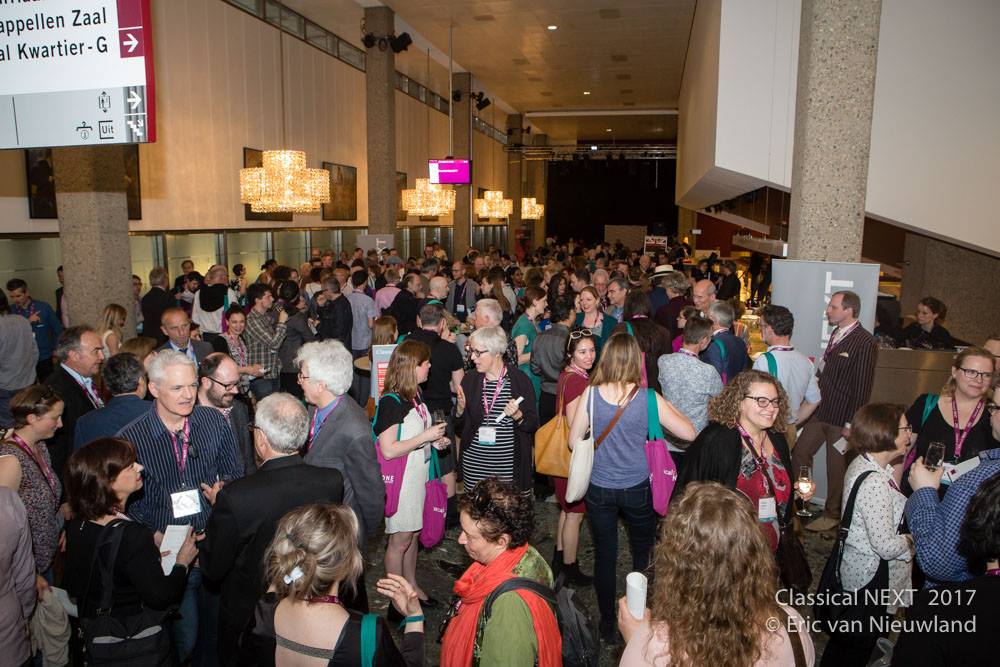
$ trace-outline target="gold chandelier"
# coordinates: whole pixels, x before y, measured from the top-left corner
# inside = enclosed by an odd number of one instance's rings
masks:
[[[536,197],[526,198],[527,197],[521,199],[521,219],[537,220],[540,219],[544,213],[544,205],[536,203]]]
[[[415,188],[403,190],[402,195],[402,207],[409,215],[426,216],[433,216],[450,215],[456,209],[456,194],[453,189],[437,184],[433,184],[426,178],[416,178],[415,183]]]
[[[240,169],[240,187],[241,203],[250,204],[252,212],[263,213],[282,212],[307,213],[318,211],[322,203],[330,203],[329,174],[328,170],[306,168],[306,152],[290,150],[268,150],[263,152],[263,167]]]
[[[492,190],[484,192],[484,199],[477,198],[474,202],[474,208],[477,215],[484,218],[496,218],[498,219],[507,218],[513,213],[513,200],[504,198],[504,192],[500,190]]]

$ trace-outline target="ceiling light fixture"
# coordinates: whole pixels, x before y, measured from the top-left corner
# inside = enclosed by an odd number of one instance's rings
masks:
[[[606,128],[606,132],[612,132],[612,128]]]
[[[589,95],[592,93],[589,91],[583,91],[583,95]]]
[[[540,219],[544,213],[544,205],[537,203],[535,197],[521,199],[521,218],[527,220],[536,220]]]
[[[432,216],[451,215],[456,208],[457,198],[456,193],[452,188],[432,183],[426,178],[416,178],[414,189],[403,189],[401,196],[403,210],[409,215],[420,216]],[[427,134],[428,146],[430,141],[430,107],[425,105],[427,128]],[[427,49],[427,81],[430,82],[430,50]]]
[[[474,211],[479,218],[490,218],[503,219],[508,218],[513,212],[513,200],[504,198],[504,192],[500,190],[486,190],[482,199],[477,197],[474,201]],[[495,140],[491,140],[490,149],[490,179],[493,183],[494,160],[493,156]],[[491,121],[496,122],[494,117]]]
[[[547,30],[552,31],[554,31],[558,29],[558,26],[556,25],[548,25],[547,28]]]

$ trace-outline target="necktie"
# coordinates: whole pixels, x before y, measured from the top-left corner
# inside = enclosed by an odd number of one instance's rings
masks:
[[[179,352],[186,355],[188,351],[188,348],[185,347],[185,348],[179,350]]]

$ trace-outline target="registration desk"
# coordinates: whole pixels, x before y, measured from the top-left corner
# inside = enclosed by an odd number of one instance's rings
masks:
[[[939,393],[950,376],[951,365],[956,353],[952,351],[911,350],[899,349],[880,349],[878,355],[872,392],[870,402],[882,402],[897,403],[909,407],[918,395],[925,393]]]

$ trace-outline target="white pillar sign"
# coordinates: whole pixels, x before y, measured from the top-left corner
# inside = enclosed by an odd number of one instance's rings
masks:
[[[14,2],[0,0],[0,148],[17,148],[154,142],[155,138],[155,117],[152,36],[149,0],[42,0]]]

